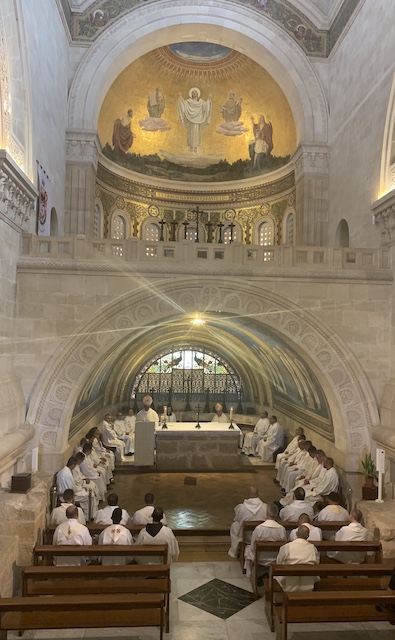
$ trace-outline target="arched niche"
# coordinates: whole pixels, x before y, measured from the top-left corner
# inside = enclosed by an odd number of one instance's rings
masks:
[[[55,237],[59,235],[58,224],[58,218],[56,210],[53,206],[50,212],[50,235]]]
[[[335,245],[343,247],[349,247],[349,229],[347,221],[343,218],[338,224],[336,231],[335,238]]]

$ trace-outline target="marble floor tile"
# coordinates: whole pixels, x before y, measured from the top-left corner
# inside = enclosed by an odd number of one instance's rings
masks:
[[[226,621],[226,626],[229,640],[275,640],[275,636],[271,631],[266,621],[260,621],[252,620],[248,621],[244,620],[237,620],[234,616]]]
[[[80,639],[84,638],[86,629],[82,628],[83,629],[78,629],[46,630],[39,630],[34,632],[34,640],[50,640],[56,638],[70,638]],[[23,636],[23,640],[25,640],[25,633]]]
[[[219,578],[224,580],[228,580],[228,578],[236,578],[245,576],[242,572],[240,565],[238,560],[235,560],[227,562],[221,562],[213,563],[214,567],[214,577]]]
[[[225,622],[211,615],[210,620],[202,620],[198,624],[188,621],[181,622],[173,627],[170,634],[164,636],[165,640],[229,640]]]
[[[196,562],[194,563],[187,562],[183,563],[173,563],[171,569],[171,574],[172,580],[176,580],[182,578],[192,579],[193,578],[205,578],[210,579],[215,578],[214,563]]]
[[[210,621],[214,621],[219,619],[217,616],[211,613],[178,599],[178,619],[179,623],[187,622],[188,621],[193,622]]]
[[[180,597],[179,599],[225,620],[253,602],[255,597],[247,590],[219,579],[215,578]]]

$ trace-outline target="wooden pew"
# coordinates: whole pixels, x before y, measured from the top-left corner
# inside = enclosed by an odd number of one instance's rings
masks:
[[[323,541],[313,543],[321,555],[321,564],[329,563],[331,559],[325,558],[325,554],[329,551],[337,551],[373,552],[372,561],[376,564],[381,564],[383,559],[382,556],[382,547],[380,542],[376,541],[351,541],[349,542]],[[251,577],[251,581],[255,597],[258,599],[258,573],[256,569],[259,565],[258,561],[260,553],[265,552],[271,552],[277,554],[279,549],[282,545],[288,543],[285,541],[278,541],[274,542],[258,541],[255,546],[254,565]]]
[[[244,554],[246,545],[249,543],[253,530],[264,521],[245,521],[243,524],[242,540],[240,544],[240,562],[243,573],[245,573],[244,564]],[[324,522],[315,521],[311,524],[318,527],[323,531],[336,531],[346,524],[344,521]],[[279,523],[282,524],[288,532],[298,527],[298,523],[295,521],[284,521]]]
[[[275,605],[275,620],[276,640],[287,640],[288,632],[288,624],[298,624],[317,623],[389,621],[390,616],[387,611],[379,609],[387,605],[395,605],[395,591],[388,589],[384,591],[370,590],[366,591],[320,592],[284,592],[282,605]]]
[[[271,631],[274,631],[274,600],[276,595],[284,594],[282,589],[275,576],[319,576],[320,580],[314,585],[314,591],[355,591],[388,589],[388,579],[392,574],[393,569],[391,565],[377,564],[364,564],[360,565],[350,564],[328,564],[310,565],[302,564],[286,565],[272,564],[270,568],[269,578],[264,580],[265,592],[265,612]]]
[[[68,557],[72,556],[87,557],[91,556],[95,557],[110,556],[126,556],[137,557],[158,556],[160,561],[158,564],[168,564],[168,549],[167,544],[163,545],[85,545],[81,546],[73,545],[35,545],[33,552],[33,566],[41,564],[52,565],[54,556]]]
[[[169,610],[171,585],[170,578],[170,566],[166,564],[158,565],[124,565],[102,566],[67,566],[53,567],[41,566],[25,567],[22,571],[22,596],[59,595],[66,595],[114,593],[156,593],[163,594],[165,598],[166,626],[166,631],[169,632],[170,620]]]
[[[86,595],[68,596],[0,598],[0,640],[7,640],[7,631],[11,630],[16,631],[48,629],[87,628],[126,627],[147,627],[158,626],[160,630],[159,640],[163,640],[164,614],[165,599],[163,595],[155,594],[109,594],[99,595]]]

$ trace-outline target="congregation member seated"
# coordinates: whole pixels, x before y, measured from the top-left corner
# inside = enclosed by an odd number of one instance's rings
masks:
[[[130,436],[130,432],[129,428],[125,422],[122,412],[118,412],[116,415],[116,419],[114,422],[114,429],[118,438],[124,442],[125,448],[125,456],[132,456],[134,452],[134,434]]]
[[[101,435],[99,430],[97,427],[93,427],[86,435],[86,439],[92,444],[93,449],[101,459],[107,460],[112,472],[115,468],[115,456],[113,451],[105,447],[102,441]]]
[[[170,564],[178,559],[179,553],[179,548],[178,543],[171,529],[162,523],[164,515],[162,507],[155,507],[155,508],[152,514],[152,523],[147,524],[139,533],[135,543],[138,545],[159,545],[168,544],[168,563]],[[155,564],[159,562],[158,558],[153,557],[135,558],[135,560],[138,564]]]
[[[104,472],[102,472],[94,462],[92,456],[92,449],[91,444],[87,443],[83,445],[83,450],[84,458],[80,464],[80,469],[85,478],[90,480],[94,482],[97,486],[99,493],[99,499],[104,501],[106,490],[106,485]]]
[[[130,531],[121,524],[123,516],[123,510],[117,507],[116,506],[112,512],[111,520],[112,518],[112,524],[102,531],[99,536],[98,543],[100,545],[133,545],[134,543]],[[130,560],[130,558],[126,556],[102,556],[102,565],[122,565],[127,564]]]
[[[222,404],[218,403],[215,406],[215,413],[212,419],[212,422],[217,423],[228,423],[229,421],[228,417],[223,412],[223,408]]]
[[[266,520],[267,514],[267,505],[261,501],[258,495],[258,491],[256,487],[252,486],[249,489],[249,497],[244,500],[243,503],[237,505],[234,510],[235,516],[230,528],[230,534],[231,544],[228,555],[234,558],[238,558],[238,552],[239,544],[242,540],[243,524],[244,522],[254,520]]]
[[[75,457],[77,463],[74,468],[72,472],[75,484],[79,490],[85,489],[91,493],[92,499],[92,511],[91,516],[94,517],[97,512],[99,501],[99,490],[96,484],[88,478],[85,477],[81,470],[81,465],[85,459],[85,454],[82,452],[78,452]],[[82,508],[84,507],[78,497],[78,502],[80,503]]]
[[[337,492],[332,492],[326,497],[327,505],[314,517],[321,522],[345,522],[349,523],[350,519],[350,515],[346,509],[339,504],[339,496]],[[335,536],[335,531],[324,531],[323,534],[324,539],[329,540],[334,540]]]
[[[294,500],[288,505],[282,508],[279,514],[280,519],[284,521],[297,521],[299,517],[302,513],[306,513],[310,518],[313,518],[314,512],[312,504],[305,500],[305,490],[301,487],[297,487],[294,492]],[[279,504],[281,506],[281,500]]]
[[[112,517],[115,510],[119,508],[118,505],[118,495],[115,493],[110,493],[107,498],[107,506],[99,510],[96,515],[94,520],[95,524],[104,525],[109,525],[113,522]],[[119,521],[121,525],[127,525],[130,523],[131,519],[128,513],[125,509],[121,509],[121,517],[120,521]]]
[[[153,493],[147,492],[144,497],[145,506],[138,510],[132,515],[131,520],[131,524],[136,525],[152,523],[152,517],[155,506],[154,507],[155,498]],[[167,523],[166,517],[163,513],[162,524],[166,525]]]
[[[170,423],[178,422],[177,421],[176,414],[174,413],[171,405],[167,405],[166,410],[166,421]]]
[[[115,431],[110,414],[106,414],[103,421],[102,428],[102,441],[105,447],[108,448],[114,452],[116,461],[123,461],[125,454],[125,446],[123,441],[119,439]]]
[[[316,465],[316,461],[313,452],[312,457],[309,452],[313,446],[311,440],[305,440],[299,457],[296,463],[289,465],[284,477],[282,493],[286,494],[294,488],[297,480],[301,475],[304,475],[305,471],[311,467],[314,461],[314,468]]]
[[[275,464],[275,468],[278,470],[281,464],[284,459],[288,459],[288,457],[297,451],[298,447],[299,436],[305,433],[302,427],[297,427],[295,430],[295,435],[288,445],[284,452],[278,454],[276,460]],[[279,481],[276,475],[274,482],[279,485]]]
[[[109,459],[103,456],[99,455],[93,445],[95,439],[94,435],[89,436],[88,433],[85,438],[81,439],[79,447],[76,449],[76,453],[82,451],[85,444],[89,444],[91,447],[91,452],[90,457],[91,461],[95,466],[103,477],[103,479],[106,485],[110,484],[113,480],[113,475]]]
[[[310,530],[304,525],[300,525],[296,532],[296,538],[281,547],[277,556],[276,563],[293,565],[296,564],[319,564],[320,560],[319,552],[314,545],[309,540]],[[282,587],[283,591],[313,591],[315,582],[320,578],[316,576],[278,576],[276,579]]]
[[[270,423],[269,421],[268,414],[265,410],[255,425],[253,432],[248,432],[244,434],[244,438],[242,446],[242,452],[249,456],[257,455],[257,446],[259,442],[267,433],[270,427]]]
[[[255,546],[257,541],[277,541],[286,540],[286,531],[284,527],[275,520],[278,515],[278,507],[273,503],[267,504],[267,519],[256,527],[253,532],[251,538],[251,544],[246,546],[245,551],[245,568],[247,576],[250,577],[253,569],[255,552]],[[267,573],[269,565],[276,562],[277,552],[261,552],[259,559],[258,564],[266,570],[261,573]]]
[[[277,421],[277,417],[273,415],[269,417],[270,426],[269,430],[265,436],[258,442],[257,449],[257,455],[265,462],[272,461],[273,453],[283,446],[284,440],[284,431]]]
[[[53,541],[53,545],[92,545],[92,539],[87,527],[78,522],[78,511],[76,505],[70,505],[66,511],[66,521],[58,525],[54,532]],[[75,566],[87,564],[85,557],[60,557],[54,557],[54,564],[58,566],[63,565],[70,565]]]
[[[306,441],[306,437],[304,434],[300,434],[298,438],[298,444],[296,450],[281,460],[279,467],[278,472],[276,479],[278,484],[284,487],[284,482],[285,476],[289,466],[294,466],[301,455],[304,448],[304,444],[302,444]]]
[[[293,498],[293,492],[296,487],[301,486],[305,489],[314,487],[321,481],[323,477],[326,473],[326,469],[324,466],[324,462],[326,458],[325,454],[322,450],[318,450],[314,453],[317,463],[314,470],[309,477],[300,476],[300,479],[296,481],[295,487],[284,496],[281,500],[281,505],[286,506],[292,502]]]
[[[63,494],[63,501],[60,506],[56,507],[52,510],[51,517],[51,525],[58,525],[66,521],[67,517],[66,512],[67,508],[74,505],[74,491],[71,489],[66,489]],[[77,520],[80,524],[85,525],[86,523],[86,519],[83,510],[79,507],[77,507],[78,517],[77,515]]]
[[[337,531],[334,538],[336,542],[345,541],[343,542],[358,541],[366,541],[368,536],[368,531],[361,523],[363,517],[361,510],[355,509],[350,512],[350,523]],[[327,556],[340,563],[357,564],[364,562],[366,556],[366,552],[332,551],[334,552],[328,552]]]
[[[299,517],[297,521],[298,527],[290,531],[289,537],[289,541],[295,540],[297,530],[300,525],[306,526],[309,530],[309,535],[307,539],[312,542],[321,541],[323,537],[323,531],[318,527],[313,525],[310,518],[306,513],[302,513]]]
[[[89,495],[86,483],[85,485],[81,482],[77,482],[74,473],[77,466],[77,458],[73,456],[68,460],[66,465],[57,473],[56,478],[57,491],[60,501],[64,501],[64,493],[67,489],[71,489],[77,502],[79,503],[84,513],[85,519],[88,520],[89,516]],[[97,511],[98,499],[93,499],[92,507],[95,515]]]
[[[157,425],[159,422],[159,417],[157,413],[151,406],[153,403],[153,398],[149,395],[145,395],[142,400],[143,404],[143,410],[139,411],[136,417],[136,422],[153,422]]]
[[[336,470],[334,467],[334,463],[333,458],[327,457],[323,464],[327,472],[323,476],[321,481],[316,484],[314,488],[306,488],[305,494],[306,500],[307,500],[314,504],[323,500],[323,497],[334,491],[337,491],[339,483],[339,478]]]

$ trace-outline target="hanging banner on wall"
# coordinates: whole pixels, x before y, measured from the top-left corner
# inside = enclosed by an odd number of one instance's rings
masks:
[[[39,163],[37,167],[38,171],[38,184],[39,188],[38,203],[38,235],[45,236],[50,236],[50,222],[51,200],[51,184],[47,175]]]

